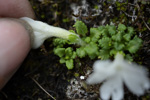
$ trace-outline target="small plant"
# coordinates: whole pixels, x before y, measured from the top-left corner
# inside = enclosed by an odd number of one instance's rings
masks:
[[[60,58],[60,63],[66,63],[66,65],[68,69],[72,69],[73,67],[73,58],[74,60],[76,56],[76,52],[74,51],[73,50],[71,47],[66,47],[68,48],[58,48],[54,49],[54,53],[58,55]]]
[[[91,59],[100,59],[105,60],[111,58],[113,58],[118,52],[122,53],[125,57],[127,59],[131,61],[133,60],[132,55],[133,54],[137,52],[142,44],[142,40],[136,35],[134,30],[133,27],[127,27],[123,24],[118,24],[118,26],[117,27],[113,25],[100,26],[96,28],[90,28],[90,30],[88,33],[88,29],[86,25],[81,21],[76,21],[76,23],[72,26],[75,27],[75,31],[71,30],[71,32],[76,33],[81,37],[82,44],[80,46],[74,45],[70,45],[70,42],[66,40],[60,39],[54,39],[53,43],[55,47],[54,49],[54,53],[60,57],[60,63],[66,63],[66,65],[68,69],[72,69],[73,67],[74,59],[79,58],[89,57]],[[67,52],[67,51],[69,47],[70,52]],[[70,55],[69,57],[65,57],[68,55]],[[64,47],[68,46],[67,47],[67,48]]]

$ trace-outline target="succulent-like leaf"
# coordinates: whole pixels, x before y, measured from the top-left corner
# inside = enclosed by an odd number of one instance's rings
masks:
[[[73,53],[71,57],[73,59],[75,59],[77,55],[75,51],[73,51]]]
[[[101,34],[102,34],[100,30],[97,28],[90,28],[90,37],[93,37],[91,38],[95,37],[96,38],[100,38]]]
[[[122,43],[116,42],[114,44],[114,48],[119,51],[122,50],[124,50],[122,49],[126,46]]]
[[[69,70],[72,69],[73,69],[74,65],[73,63],[73,59],[70,59],[66,61],[66,65]]]
[[[87,37],[83,40],[87,43],[90,43],[91,39],[90,37]]]
[[[110,56],[113,56],[117,54],[119,52],[115,49],[111,49],[110,52]]]
[[[59,38],[57,38],[53,40],[53,45],[59,47],[63,47],[67,42],[67,40]]]
[[[73,49],[70,47],[69,47],[65,49],[65,59],[70,59],[71,58],[73,53]]]
[[[105,26],[100,26],[99,25],[98,30],[101,31],[106,28],[105,27]]]
[[[76,21],[76,23],[72,26],[75,27],[78,34],[84,36],[85,36],[85,35],[88,31],[87,26],[81,21]]]
[[[116,34],[116,27],[113,25],[109,25],[107,26],[108,30],[108,31],[111,36],[115,34]]]
[[[61,64],[66,62],[66,61],[63,57],[62,58],[61,57],[59,61]]]
[[[127,27],[127,31],[129,34],[133,34],[134,32],[134,28],[132,27]]]
[[[92,42],[91,43],[84,48],[84,49],[90,58],[93,59],[98,55],[98,45],[96,43]]]
[[[98,41],[100,46],[105,49],[107,49],[111,48],[112,44],[112,42],[110,38],[108,37],[103,37],[102,39]]]
[[[131,38],[131,34],[126,34],[122,36],[124,37],[123,38],[127,41],[129,41]]]
[[[55,48],[54,51],[54,53],[60,57],[63,57],[65,53],[65,48]]]
[[[133,59],[131,55],[130,54],[126,54],[125,57],[127,59],[130,61],[133,61]]]
[[[79,37],[78,36],[74,34],[70,34],[68,38],[68,39],[72,45],[72,43],[77,43],[79,41]]]
[[[142,44],[142,40],[136,36],[130,41],[129,42],[127,45],[127,49],[128,49],[130,53],[136,53],[138,49],[139,49]]]
[[[112,38],[115,42],[116,41],[120,42],[122,40],[122,36],[121,32],[116,33],[118,34],[112,36]]]
[[[126,26],[125,25],[120,23],[118,26],[118,30],[121,31],[125,31],[126,30]]]
[[[77,48],[76,51],[78,57],[82,58],[86,56],[86,52],[85,52],[84,48],[80,47],[82,48]]]
[[[101,58],[103,60],[109,59],[110,55],[109,54],[109,50],[105,49],[101,49],[99,54],[99,58]]]

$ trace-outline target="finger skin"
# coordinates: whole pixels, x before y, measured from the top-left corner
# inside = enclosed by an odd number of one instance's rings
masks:
[[[4,20],[0,19],[0,90],[3,87],[10,78],[15,72],[17,70],[19,66],[23,61],[27,55],[30,49],[30,38],[28,33],[24,27],[19,23],[11,20]]]
[[[16,18],[25,17],[29,17],[34,19],[35,15],[34,17],[34,13],[33,10],[28,0],[0,0],[0,17],[9,17]]]

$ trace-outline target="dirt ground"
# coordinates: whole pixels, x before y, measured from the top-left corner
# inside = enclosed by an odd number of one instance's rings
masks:
[[[87,86],[84,82],[86,78],[92,71],[92,65],[94,60],[90,60],[89,58],[85,59],[81,59],[82,66],[79,67],[78,65],[72,70],[68,70],[64,64],[59,64],[59,57],[53,54],[53,50],[52,39],[54,38],[49,38],[51,39],[46,40],[42,46],[38,49],[30,51],[27,57],[24,61],[20,68],[8,83],[2,90],[0,93],[0,100],[55,100],[51,97],[53,97],[57,100],[100,100],[99,93],[99,85]],[[150,3],[145,0],[134,0],[134,3],[132,0],[128,0],[128,2],[124,2],[127,0],[30,0],[32,6],[35,12],[37,18],[36,19],[47,23],[56,26],[64,28],[68,30],[73,28],[72,26],[76,20],[81,20],[89,27],[97,27],[95,26],[110,24],[111,22],[116,23],[120,22],[135,28],[139,37],[143,39],[143,45],[139,51],[136,55],[138,55],[134,59],[134,61],[143,65],[147,67],[148,71],[150,71],[150,17],[149,19],[150,11]],[[125,86],[125,93],[124,100],[150,100],[150,90],[144,96],[138,97],[129,92]],[[115,1],[122,1],[116,3]],[[44,92],[47,91],[48,93]],[[84,79],[81,78],[84,77]]]

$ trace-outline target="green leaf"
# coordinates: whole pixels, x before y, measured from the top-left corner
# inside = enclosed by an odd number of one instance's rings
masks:
[[[123,38],[127,41],[129,41],[130,40],[134,33],[134,31],[133,27],[127,27],[127,33],[123,35]]]
[[[113,25],[109,25],[107,26],[108,30],[108,31],[111,36],[115,34],[116,32],[116,27]]]
[[[129,42],[127,45],[127,49],[128,49],[130,53],[136,53],[139,49],[142,44],[142,40],[138,37],[136,36],[130,41]]]
[[[97,28],[90,28],[90,37],[93,37],[100,38],[101,34],[101,31]]]
[[[100,46],[105,49],[107,49],[111,48],[112,44],[112,42],[110,38],[108,37],[103,37],[102,39],[98,41]]]
[[[65,52],[65,48],[55,48],[54,51],[54,53],[60,57],[64,56]]]
[[[95,42],[96,43],[99,39],[95,37],[92,37],[91,40],[91,42]]]
[[[121,3],[117,1],[115,2],[117,6],[117,8],[121,6]]]
[[[68,39],[70,42],[71,43],[77,43],[79,39],[79,38],[80,37],[75,34],[70,34],[68,38]]]
[[[131,34],[126,34],[122,36],[124,37],[123,38],[127,41],[129,41],[131,38]]]
[[[70,30],[68,31],[76,34],[76,32],[74,30]]]
[[[71,58],[74,59],[75,59],[77,55],[75,51],[74,50]]]
[[[67,61],[63,58],[60,58],[59,62],[61,63],[61,64],[66,62]]]
[[[71,58],[73,53],[73,49],[70,47],[69,47],[65,49],[65,55],[66,53],[65,58],[66,59],[70,59]]]
[[[114,44],[114,48],[119,51],[124,49],[125,45],[123,43],[115,42]]]
[[[92,42],[91,43],[84,48],[84,49],[90,58],[93,59],[98,55],[98,47],[96,43]]]
[[[121,32],[116,33],[118,34],[112,36],[112,38],[115,42],[116,41],[120,42],[122,40],[122,36]]]
[[[77,48],[76,51],[77,55],[81,58],[85,57],[86,55],[86,53],[83,47],[79,48]]]
[[[101,58],[103,60],[109,59],[110,56],[109,53],[110,50],[105,49],[101,49],[99,54],[99,58]]]
[[[87,26],[81,21],[76,21],[76,23],[72,26],[75,27],[78,34],[84,36],[85,36],[88,31]]]
[[[134,28],[132,27],[127,27],[127,32],[130,34],[134,34]]]
[[[109,34],[108,28],[107,30],[106,28],[101,31],[101,32],[103,36],[108,36]]]
[[[73,69],[74,65],[73,63],[73,59],[70,59],[66,61],[66,65],[69,70],[72,69]]]
[[[106,28],[105,27],[105,26],[100,26],[99,25],[98,30],[101,31]]]
[[[120,23],[118,26],[118,30],[121,31],[125,31],[126,30],[126,26],[125,25]]]
[[[59,47],[63,47],[67,42],[67,40],[58,38],[57,38],[53,40],[53,45]]]
[[[110,56],[116,55],[118,51],[116,49],[112,49],[110,52]]]
[[[90,43],[91,39],[90,37],[87,37],[83,40],[87,43]]]
[[[102,31],[101,31],[97,28],[90,28],[90,33],[91,41],[93,42],[97,42],[99,39],[102,33]]]
[[[130,54],[126,54],[125,56],[125,60],[126,59],[130,61],[133,61],[133,59],[131,55]]]
[[[108,36],[109,35],[108,28],[107,30],[106,26],[99,26],[98,29],[103,36]]]

